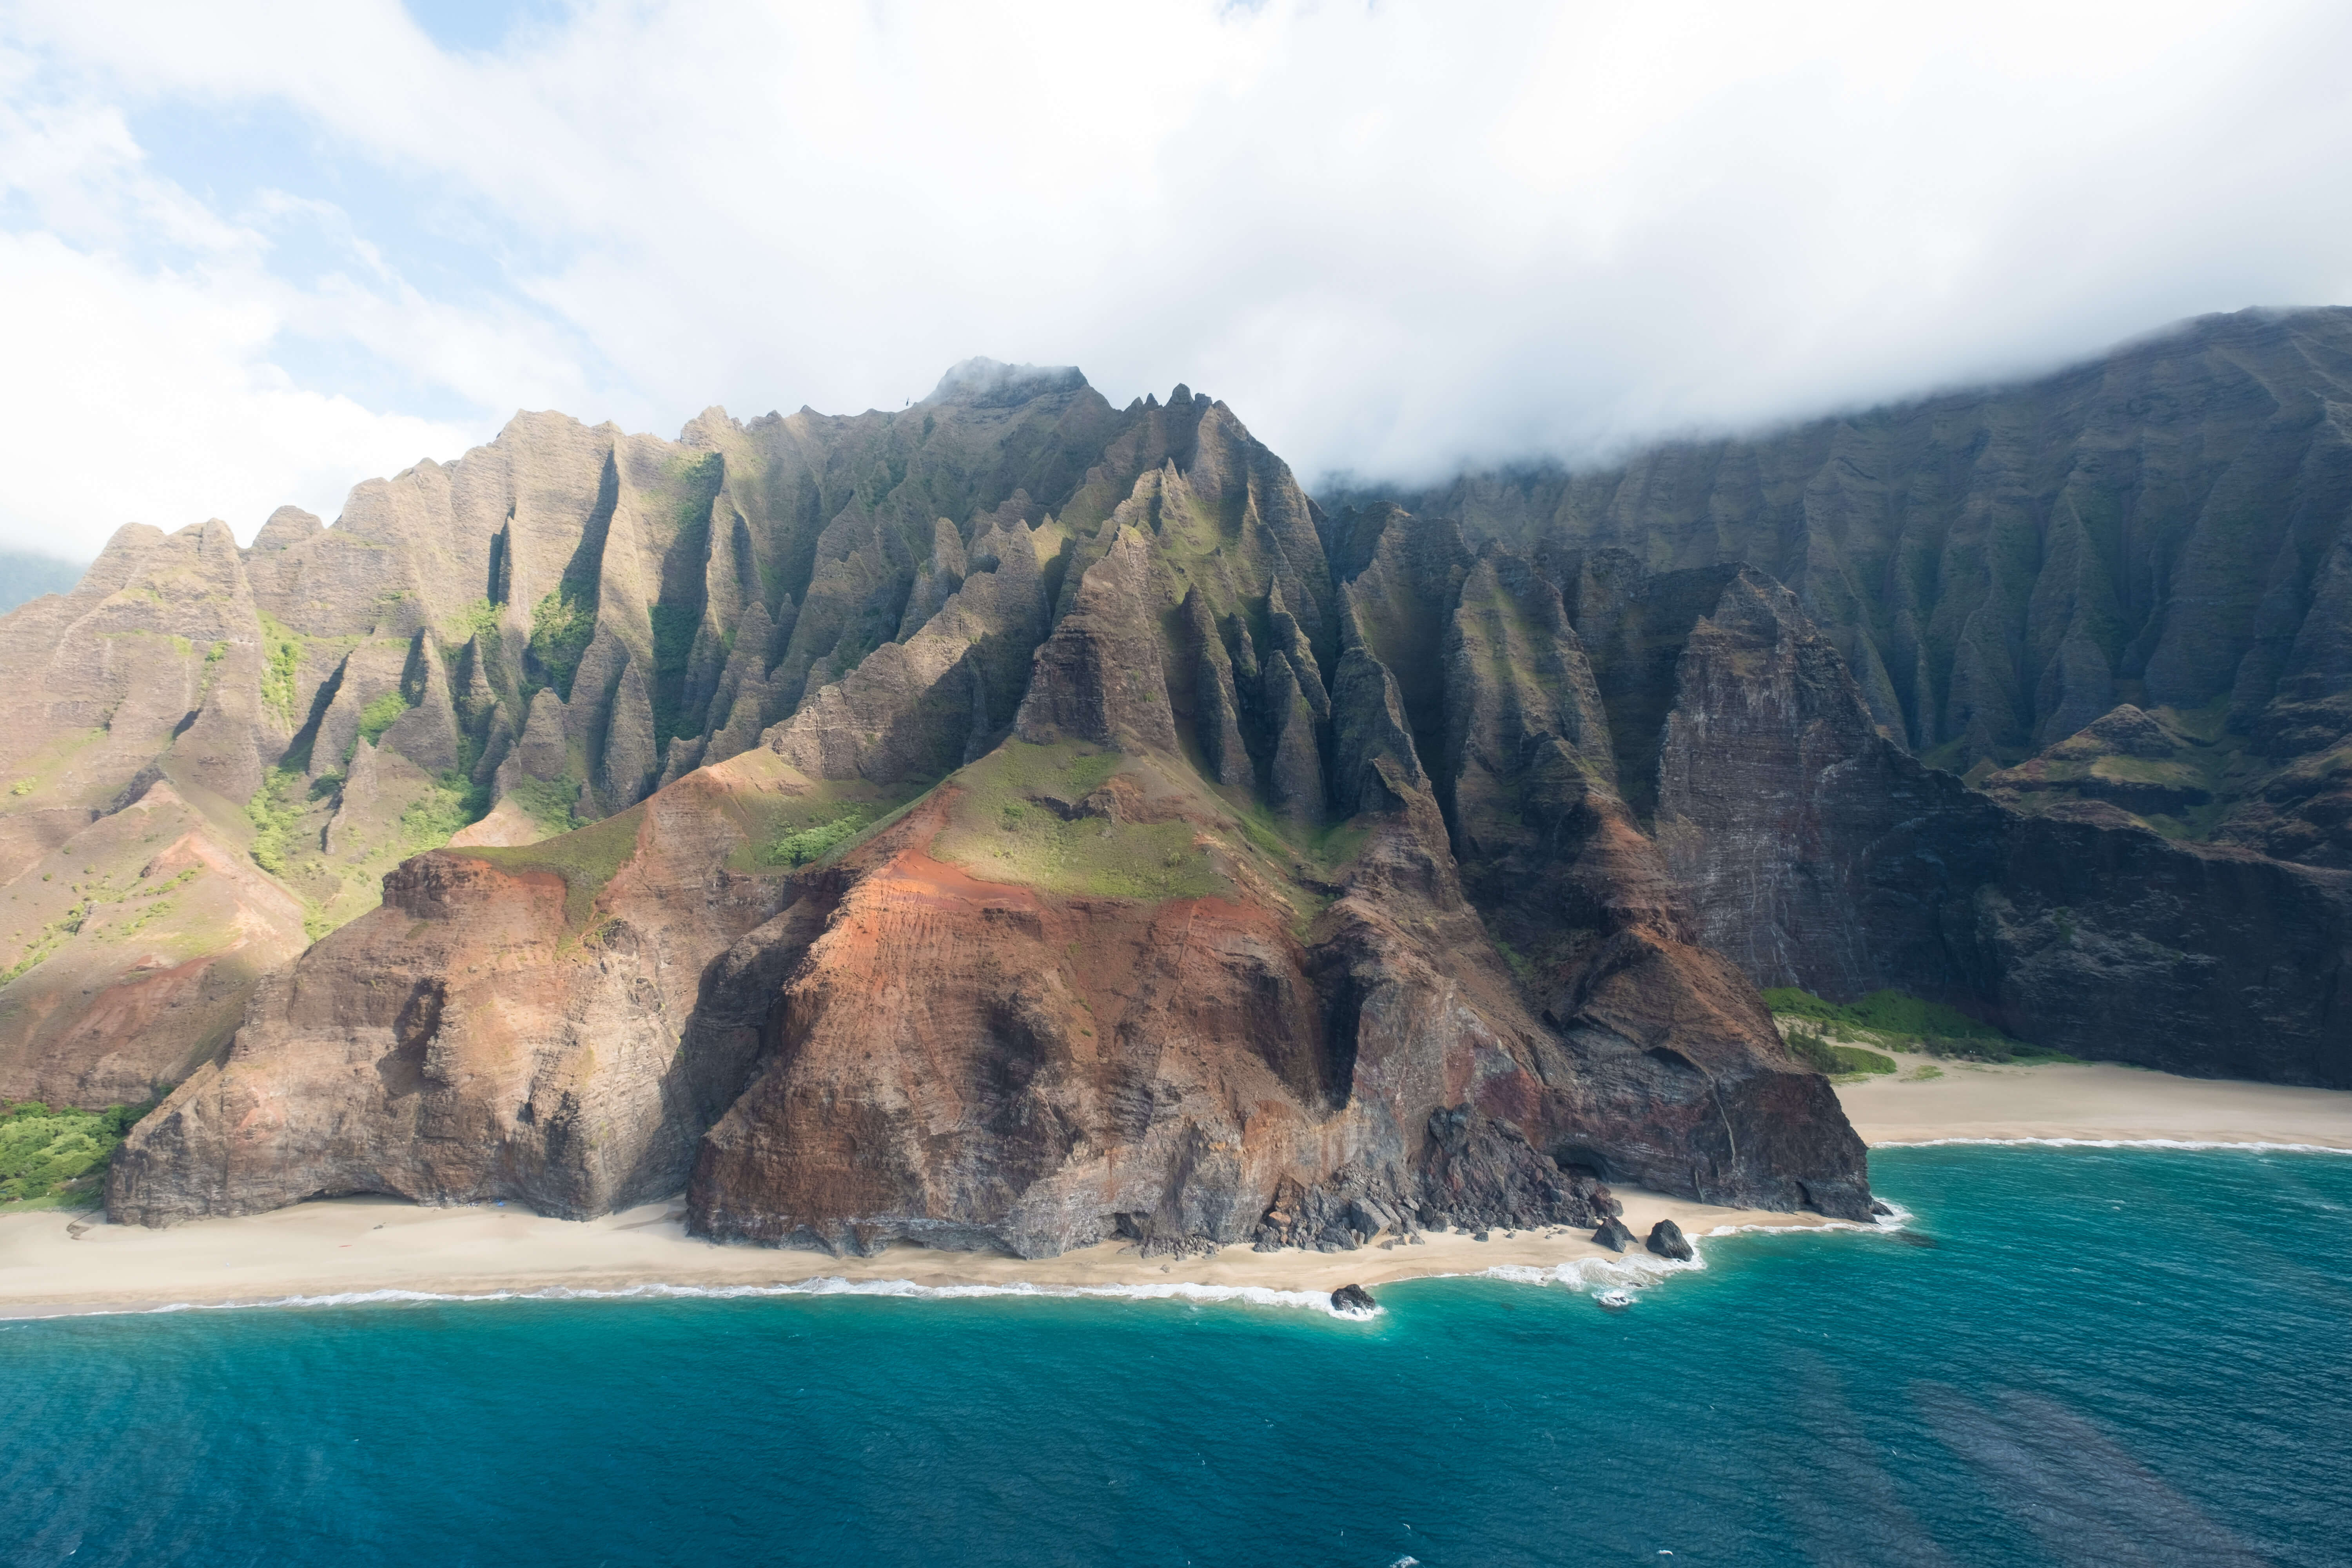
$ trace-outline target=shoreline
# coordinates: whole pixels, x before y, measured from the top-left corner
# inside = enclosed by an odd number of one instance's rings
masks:
[[[383,1196],[314,1200],[264,1215],[191,1222],[164,1231],[112,1225],[54,1210],[0,1217],[0,1321],[98,1313],[354,1303],[363,1300],[549,1299],[779,1294],[1026,1295],[1229,1300],[1330,1311],[1329,1293],[1349,1283],[1374,1289],[1409,1279],[1489,1275],[1633,1287],[1706,1264],[1665,1260],[1635,1245],[1622,1256],[1595,1244],[1581,1227],[1496,1232],[1484,1243],[1460,1232],[1426,1233],[1421,1244],[1375,1242],[1349,1252],[1256,1252],[1240,1244],[1192,1258],[1148,1259],[1130,1243],[1106,1241],[1044,1259],[897,1246],[867,1258],[710,1242],[687,1235],[677,1198],[581,1222],[548,1219],[513,1204],[430,1208]],[[1695,1242],[1740,1231],[1840,1229],[1869,1234],[1867,1227],[1815,1215],[1724,1208],[1633,1189],[1617,1189],[1627,1225],[1641,1237],[1660,1218],[1673,1218]]]
[[[1474,1277],[1635,1289],[1705,1265],[1705,1242],[1730,1234],[1809,1230],[1885,1233],[1816,1215],[1732,1209],[1617,1187],[1636,1245],[1621,1256],[1594,1244],[1580,1227],[1495,1233],[1486,1243],[1452,1231],[1340,1253],[1255,1252],[1244,1244],[1164,1263],[1112,1240],[1040,1260],[898,1246],[869,1258],[711,1243],[687,1235],[677,1198],[581,1223],[546,1218],[517,1204],[432,1208],[383,1196],[316,1200],[266,1214],[150,1230],[58,1208],[0,1214],[0,1321],[89,1314],[412,1300],[608,1299],[765,1294],[1016,1295],[1237,1301],[1329,1311],[1328,1292],[1349,1283],[1373,1289],[1414,1278]],[[1990,1066],[1897,1054],[1898,1071],[1837,1086],[1851,1121],[1872,1148],[2009,1144],[2352,1153],[2352,1092],[2189,1079],[2109,1064]],[[1673,1218],[1701,1250],[1697,1261],[1679,1264],[1646,1253],[1638,1241],[1659,1218]]]

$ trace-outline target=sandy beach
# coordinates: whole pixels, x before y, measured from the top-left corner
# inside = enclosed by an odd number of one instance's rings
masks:
[[[835,1279],[853,1289],[898,1280],[919,1289],[969,1286],[1224,1298],[1244,1291],[1306,1306],[1347,1282],[1373,1287],[1407,1278],[1570,1268],[1595,1280],[1662,1272],[1669,1267],[1638,1249],[1620,1258],[1577,1230],[1495,1232],[1486,1243],[1454,1232],[1338,1254],[1227,1247],[1207,1258],[1146,1259],[1131,1245],[1108,1243],[1040,1260],[898,1247],[870,1259],[709,1244],[685,1234],[681,1202],[651,1205],[584,1223],[543,1218],[517,1205],[429,1209],[390,1199],[361,1197],[310,1202],[270,1214],[150,1230],[53,1210],[0,1215],[0,1317],[360,1296],[387,1290],[452,1296],[559,1291],[618,1292],[654,1287],[776,1289]],[[2352,1150],[2352,1092],[2184,1079],[2107,1064],[1994,1068],[1904,1056],[1898,1072],[1840,1088],[1856,1129],[1874,1146],[1958,1140],[2053,1139],[2280,1145]],[[1627,1224],[1639,1235],[1669,1217],[1696,1241],[1742,1228],[1828,1227],[1822,1216],[1726,1209],[1620,1187]]]
[[[2352,1150],[2352,1091],[2305,1089],[2244,1081],[2190,1079],[2110,1063],[1995,1067],[1891,1052],[1898,1064],[1896,1072],[1839,1086],[1840,1100],[1857,1131],[1872,1147],[1944,1141],[2058,1140],[2279,1145]]]
[[[1460,1233],[1429,1233],[1422,1242],[1331,1254],[1293,1250],[1261,1255],[1242,1245],[1183,1260],[1143,1258],[1132,1244],[1107,1242],[1043,1260],[896,1246],[871,1258],[835,1258],[811,1251],[714,1245],[686,1234],[682,1202],[651,1205],[583,1223],[544,1218],[518,1205],[427,1208],[388,1198],[355,1197],[310,1202],[266,1215],[194,1222],[164,1231],[106,1224],[97,1216],[52,1211],[0,1216],[0,1319],[131,1307],[348,1297],[387,1289],[450,1296],[560,1290],[611,1292],[656,1285],[714,1289],[898,1281],[926,1289],[960,1286],[1191,1294],[1216,1300],[1246,1289],[1322,1299],[1346,1282],[1375,1286],[1401,1279],[1584,1263],[1633,1279],[1675,1267],[1637,1249],[1622,1257],[1592,1243],[1584,1230],[1494,1232],[1485,1243]],[[1627,1224],[1643,1237],[1659,1218],[1673,1218],[1696,1240],[1721,1228],[1829,1226],[1822,1216],[1727,1209],[1620,1188]]]

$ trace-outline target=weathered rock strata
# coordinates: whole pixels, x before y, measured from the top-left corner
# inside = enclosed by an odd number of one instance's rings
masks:
[[[265,1207],[323,1191],[386,1190],[441,1203],[505,1195],[581,1215],[687,1181],[692,1224],[717,1238],[866,1251],[899,1241],[1045,1254],[1119,1235],[1162,1254],[1234,1243],[1344,1248],[1436,1223],[1475,1228],[1595,1223],[1615,1212],[1612,1178],[1717,1201],[1867,1216],[1863,1152],[1822,1079],[1785,1055],[1748,981],[1693,939],[1691,914],[1614,789],[1608,714],[1556,588],[1516,558],[1480,557],[1402,514],[1355,525],[1335,574],[1311,504],[1227,414],[1185,394],[1161,420],[1127,421],[1087,478],[1098,521],[1071,529],[1051,621],[1031,522],[992,516],[971,537],[937,530],[880,646],[804,695],[758,751],[693,769],[627,813],[539,847],[442,850],[402,868],[382,909],[328,938],[261,994],[224,1063],[202,1070],[132,1137],[113,1182],[116,1212],[147,1223]],[[564,710],[566,759],[580,756],[583,702],[604,701],[604,774],[635,704],[625,647],[589,690],[593,639]],[[817,825],[948,777],[861,845],[793,871]],[[1539,903],[1538,957],[1519,974],[1487,933]],[[508,756],[554,754],[537,699]],[[812,584],[794,625],[855,617]],[[847,560],[882,544],[852,530],[834,536]]]

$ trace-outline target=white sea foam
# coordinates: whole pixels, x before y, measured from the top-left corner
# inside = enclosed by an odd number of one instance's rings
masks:
[[[1889,1214],[1871,1223],[1825,1219],[1802,1224],[1779,1225],[1752,1223],[1717,1226],[1702,1234],[1710,1237],[1747,1234],[1773,1235],[1801,1233],[1842,1232],[1870,1234],[1882,1234],[1901,1229],[1913,1215],[1911,1211],[1888,1202]]]
[[[1683,1261],[1649,1255],[1628,1254],[1621,1257],[1576,1258],[1548,1267],[1503,1265],[1482,1271],[1484,1277],[1535,1285],[1562,1285],[1585,1293],[1651,1287],[1675,1274],[1703,1270],[1706,1266],[1705,1256],[1695,1248],[1693,1259]]]
[[[1873,1145],[1873,1149],[1958,1146],[2027,1146],[2198,1151],[2235,1150],[2260,1152],[2352,1155],[2352,1148],[2287,1142],[2244,1141],[2195,1141],[2158,1138],[2147,1139],[2100,1139],[2061,1137],[2022,1137],[2019,1138],[1947,1138],[1882,1142]]]

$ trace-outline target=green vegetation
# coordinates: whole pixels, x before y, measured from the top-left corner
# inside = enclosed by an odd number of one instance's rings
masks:
[[[297,693],[297,673],[302,652],[300,637],[265,611],[258,614],[265,645],[260,692],[265,705],[289,731],[294,727]]]
[[[1312,829],[1303,827],[1269,811],[1263,804],[1252,799],[1239,805],[1229,801],[1243,833],[1255,848],[1286,869],[1302,858],[1328,876],[1351,862],[1370,837],[1370,828],[1350,820]]]
[[[462,773],[453,771],[439,774],[427,793],[404,808],[401,820],[402,843],[415,852],[440,847],[459,830],[482,817],[488,806],[488,786],[475,784]]]
[[[32,1205],[46,1200],[94,1202],[102,1195],[105,1167],[131,1126],[154,1109],[153,1103],[138,1106],[115,1105],[103,1111],[55,1109],[37,1100],[0,1108],[0,1205]]]
[[[592,590],[584,593],[567,584],[544,597],[534,609],[531,633],[526,648],[530,658],[563,700],[569,701],[573,677],[594,632],[595,607]]]
[[[1120,771],[1120,755],[1067,742],[1046,747],[1015,740],[952,776],[960,789],[949,825],[931,852],[987,879],[1024,884],[1054,892],[1155,900],[1211,896],[1228,891],[1189,822],[1116,823],[1106,816],[1080,814],[1081,802]]]
[[[455,852],[483,860],[511,873],[551,871],[562,877],[566,885],[565,919],[574,930],[584,927],[597,894],[634,856],[644,807],[638,806],[585,827],[529,846],[469,847]]]
[[[172,878],[151,888],[134,892],[130,897],[145,901],[129,920],[117,924],[100,933],[108,940],[121,940],[134,936],[146,926],[173,911],[178,906],[168,896],[200,875],[203,868],[191,865]]]
[[[2000,1038],[2000,1032],[1943,1004],[1929,1002],[1893,989],[1875,992],[1853,1004],[1834,1004],[1798,988],[1767,988],[1761,994],[1772,1013],[1884,1033],[1917,1037],[1929,1036],[1952,1038]]]
[[[94,906],[95,899],[84,898],[76,902],[62,915],[43,926],[13,965],[0,973],[0,986],[5,986],[39,964],[70,936],[81,931]]]
[[[458,614],[444,630],[443,641],[451,647],[459,647],[478,637],[487,644],[496,633],[499,622],[499,606],[487,598],[477,600]]]
[[[1819,1029],[1795,1024],[1785,1032],[1784,1040],[1792,1054],[1818,1070],[1833,1078],[1848,1079],[1870,1075],[1895,1072],[1897,1065],[1891,1058],[1865,1048],[1831,1042]]]
[[[675,521],[681,531],[708,526],[711,508],[723,481],[725,469],[723,455],[715,450],[689,457],[682,453],[673,455],[663,463],[663,482],[678,487]]]
[[[571,780],[543,781],[524,776],[509,794],[509,797],[551,836],[569,833],[582,825],[574,808],[579,795],[577,783]]]
[[[257,832],[251,854],[255,862],[274,876],[284,877],[289,871],[287,858],[306,806],[297,796],[297,789],[306,782],[302,770],[282,764],[271,770],[247,805],[247,815]]]
[[[1860,1033],[1877,1045],[1945,1057],[1995,1062],[2046,1063],[2073,1061],[2079,1058],[2009,1038],[1994,1027],[1969,1017],[1952,1007],[1890,989],[1874,992],[1853,1004],[1833,1004],[1800,988],[1767,988],[1761,994],[1773,1015],[1830,1027],[1812,1029],[1814,1037],[1825,1040],[1830,1034]]]
[[[394,689],[383,693],[362,710],[359,727],[359,734],[373,746],[406,712],[410,705],[401,690]]]
[[[856,837],[874,820],[872,808],[863,804],[852,805],[833,819],[783,834],[770,848],[766,857],[770,863],[797,867],[819,861]]]

